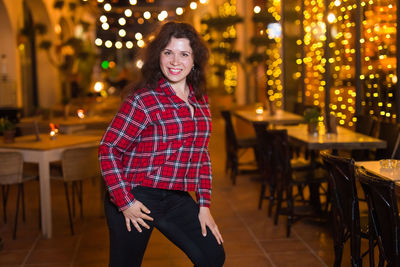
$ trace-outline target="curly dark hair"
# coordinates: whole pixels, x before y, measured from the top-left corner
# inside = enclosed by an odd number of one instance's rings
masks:
[[[190,24],[179,22],[168,22],[161,27],[158,33],[155,37],[149,44],[144,54],[144,63],[141,72],[142,76],[139,82],[129,89],[130,93],[145,88],[149,90],[154,90],[158,85],[159,80],[164,76],[160,68],[160,56],[162,51],[168,44],[171,38],[185,38],[189,40],[193,53],[194,67],[187,77],[187,83],[193,87],[196,98],[199,99],[206,93],[206,85],[205,70],[209,57],[209,51],[205,43],[195,29]]]

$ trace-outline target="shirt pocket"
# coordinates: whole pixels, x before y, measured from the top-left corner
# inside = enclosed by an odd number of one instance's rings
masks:
[[[182,142],[184,132],[183,131],[183,125],[182,120],[179,116],[177,111],[173,110],[169,110],[167,111],[161,112],[157,114],[156,114],[158,121],[158,132],[160,136],[160,140],[164,143],[169,143],[170,146],[172,144],[170,143]]]

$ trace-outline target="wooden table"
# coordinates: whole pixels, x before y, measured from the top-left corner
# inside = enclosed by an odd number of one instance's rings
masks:
[[[330,134],[326,133],[313,135],[308,133],[306,124],[298,124],[300,125],[286,126],[279,126],[279,128],[286,129],[291,142],[306,147],[310,152],[311,168],[317,168],[316,152],[319,150],[331,149],[333,154],[337,154],[337,150],[341,149],[346,150],[361,149],[384,148],[386,147],[386,141],[382,140],[358,133],[342,127],[337,127],[337,134]],[[312,188],[310,185],[310,197],[313,204],[319,211],[320,209],[319,196],[318,187]]]
[[[282,126],[282,128],[287,130],[288,135],[293,142],[303,145],[310,150],[320,150],[331,149],[336,150],[340,149],[347,150],[363,149],[382,148],[386,148],[386,141],[375,138],[359,133],[353,131],[342,127],[337,127],[337,134],[318,134],[316,135],[308,134],[306,124],[298,124],[300,125],[288,126]]]
[[[265,111],[261,114],[257,114],[255,111],[255,107],[251,109],[243,109],[233,110],[233,114],[237,117],[254,124],[273,124],[277,125],[296,124],[303,122],[304,120],[302,116],[287,111],[281,110],[276,110],[273,116],[267,111]]]
[[[383,177],[393,181],[395,182],[395,190],[396,194],[400,199],[400,167],[394,168],[382,168],[379,161],[359,161],[354,164],[358,167],[364,167],[367,171]]]
[[[42,233],[45,238],[52,238],[52,224],[51,201],[50,178],[50,162],[61,160],[62,152],[68,148],[86,146],[97,146],[100,140],[101,136],[89,136],[67,135],[58,135],[55,140],[50,140],[49,135],[42,134],[40,135],[41,141],[36,141],[36,136],[32,135],[20,137],[17,137],[15,143],[7,144],[0,142],[0,151],[16,151],[22,153],[25,162],[29,162],[38,163],[39,167],[40,198],[41,212]]]
[[[38,123],[40,128],[49,128],[49,123],[53,123],[58,125],[60,133],[66,134],[70,134],[87,128],[94,125],[103,125],[105,130],[111,121],[114,116],[88,116],[84,118],[74,117],[68,117],[66,120],[62,117],[58,117],[48,120],[44,120],[39,117],[32,117],[22,118],[20,122],[17,126],[24,128],[28,128],[34,129],[34,120]]]

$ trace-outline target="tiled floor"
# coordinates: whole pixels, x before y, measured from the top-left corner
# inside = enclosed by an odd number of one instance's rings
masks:
[[[281,218],[279,223],[276,227],[266,213],[266,202],[262,210],[257,210],[257,200],[259,189],[259,182],[254,177],[246,176],[238,177],[237,186],[232,186],[228,178],[224,173],[224,155],[223,122],[216,115],[214,121],[214,130],[210,147],[213,164],[214,182],[212,212],[225,240],[225,248],[227,257],[225,266],[277,266],[281,267],[290,266],[311,266],[316,267],[333,265],[333,248],[329,226],[311,221],[302,221],[295,224],[290,238],[285,237],[285,219]],[[108,234],[105,219],[102,215],[102,207],[100,198],[99,181],[88,181],[85,185],[84,219],[75,219],[76,232],[75,236],[70,235],[63,188],[61,184],[56,182],[52,183],[52,199],[54,231],[54,238],[50,240],[43,239],[38,228],[38,210],[37,183],[33,182],[26,186],[25,196],[26,200],[27,219],[25,223],[20,222],[18,232],[17,240],[11,240],[12,225],[14,220],[15,187],[10,193],[10,199],[8,207],[8,222],[5,223],[0,215],[0,235],[4,241],[4,248],[0,253],[0,266],[52,266],[56,267],[73,266],[98,267],[107,266],[108,256]],[[186,256],[160,234],[156,230],[152,237],[143,263],[143,267],[158,266],[192,266]],[[349,266],[348,246],[346,247],[343,266]]]

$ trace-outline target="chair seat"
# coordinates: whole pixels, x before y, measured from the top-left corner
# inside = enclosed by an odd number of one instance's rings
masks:
[[[318,169],[311,171],[311,169],[307,169],[304,171],[297,171],[293,173],[292,182],[295,184],[301,184],[320,183],[327,182],[328,180],[326,171],[322,169]]]
[[[255,138],[251,138],[251,137],[249,138],[238,138],[237,140],[239,148],[249,148],[257,146],[257,139]]]
[[[306,159],[299,157],[301,158],[295,158],[290,160],[291,164],[292,170],[297,171],[306,170],[311,168],[312,167],[311,162],[310,160],[306,160]]]

